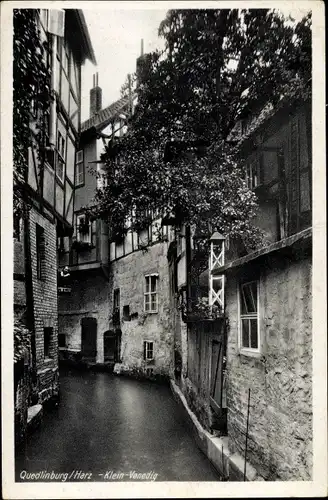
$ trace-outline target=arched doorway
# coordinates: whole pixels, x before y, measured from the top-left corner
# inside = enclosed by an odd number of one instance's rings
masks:
[[[115,330],[107,330],[104,334],[104,363],[115,363],[120,362],[121,337],[121,332],[120,328]]]

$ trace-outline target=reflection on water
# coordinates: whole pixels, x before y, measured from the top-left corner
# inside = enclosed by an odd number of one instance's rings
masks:
[[[144,480],[171,481],[217,481],[219,476],[207,459],[197,447],[187,428],[181,411],[171,394],[169,387],[116,376],[106,373],[83,372],[67,370],[61,373],[61,402],[58,408],[44,415],[43,424],[28,440],[24,449],[17,454],[16,463],[16,481],[24,480],[19,477],[22,471],[39,475],[31,479],[43,481],[52,480],[45,474],[60,473],[63,481],[89,480],[93,481],[110,480],[131,480],[131,473],[145,474]],[[82,476],[89,473],[89,477]]]

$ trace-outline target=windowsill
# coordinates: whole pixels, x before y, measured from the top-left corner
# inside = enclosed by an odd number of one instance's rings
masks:
[[[144,311],[144,314],[148,315],[149,314],[158,314],[158,311]]]
[[[246,357],[250,357],[258,359],[261,359],[263,356],[263,354],[259,351],[243,349],[240,349],[238,354]]]

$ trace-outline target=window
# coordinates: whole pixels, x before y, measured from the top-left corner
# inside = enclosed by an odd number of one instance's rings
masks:
[[[51,345],[53,334],[53,328],[51,327],[46,327],[48,328],[44,328],[44,358],[51,358]]]
[[[43,280],[45,276],[45,246],[44,229],[40,226],[37,223],[36,228],[36,246],[37,268],[37,277],[39,280]]]
[[[66,145],[66,141],[64,137],[62,135],[60,131],[58,131],[57,144],[58,159],[57,164],[57,169],[56,173],[58,178],[63,182],[64,181],[65,167],[65,161]]]
[[[84,243],[89,243],[91,246],[92,242],[92,226],[90,222],[87,217],[83,214],[79,215],[77,215],[76,221],[77,237],[77,241]]]
[[[144,360],[153,360],[154,358],[154,349],[153,342],[151,341],[144,341]]]
[[[114,289],[113,303],[113,307],[115,311],[117,308],[119,311],[120,307],[120,289],[118,288],[116,289]]]
[[[119,324],[120,322],[120,290],[121,289],[118,288],[114,289],[113,300],[113,324]]]
[[[158,275],[154,274],[145,276],[145,281],[144,304],[144,311],[150,313],[158,313],[158,302],[157,287]]]
[[[253,281],[251,282],[240,284],[239,297],[239,305],[240,317],[239,321],[240,335],[240,347],[243,349],[259,351],[260,347],[259,338],[259,328],[258,305],[258,281]]]
[[[130,314],[129,305],[125,305],[124,307],[123,305],[123,320],[126,321],[130,321]]]
[[[257,162],[254,161],[254,163],[250,163],[246,164],[246,182],[249,189],[253,189],[257,187],[258,185],[258,176],[257,172],[258,168]]]
[[[75,182],[75,186],[79,186],[83,184],[84,184],[84,165],[83,150],[81,150],[76,152],[76,165]]]

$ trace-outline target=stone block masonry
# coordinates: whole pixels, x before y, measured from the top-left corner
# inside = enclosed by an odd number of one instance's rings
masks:
[[[57,243],[56,226],[33,208],[32,208],[29,215],[30,219],[30,245],[31,251],[32,285],[34,308],[35,332],[36,356],[36,362],[38,389],[38,402],[42,403],[53,397],[57,397],[59,392],[58,369],[58,328],[57,287]],[[41,261],[42,270],[41,279],[38,274],[37,241],[37,225],[43,229],[44,250]],[[45,353],[45,333],[47,337],[46,341],[49,345]]]
[[[227,369],[228,379],[227,387],[228,423],[229,446],[232,452],[244,454],[247,412],[248,389],[251,388],[248,450],[247,455],[250,463],[265,480],[311,480],[312,474],[312,332],[311,309],[311,261],[309,257],[298,260],[285,259],[272,256],[267,266],[259,268],[254,262],[248,270],[252,276],[258,276],[260,284],[259,309],[259,320],[261,349],[259,355],[255,357],[240,350],[238,342],[238,317],[237,284],[245,270],[243,265],[239,273],[229,274],[226,280],[226,304],[230,327],[228,334]]]
[[[153,375],[161,375],[168,376],[173,372],[174,358],[174,337],[170,314],[169,291],[169,277],[167,255],[167,243],[158,243],[148,247],[147,251],[140,251],[134,252],[111,263],[109,279],[110,289],[110,297],[109,310],[113,311],[114,289],[120,289],[121,343],[121,359],[125,372]],[[146,313],[144,307],[145,275],[158,274],[157,285],[158,313]],[[144,341],[153,342],[154,353],[153,360],[144,360]],[[130,320],[125,320],[122,316],[124,305],[129,307]]]

